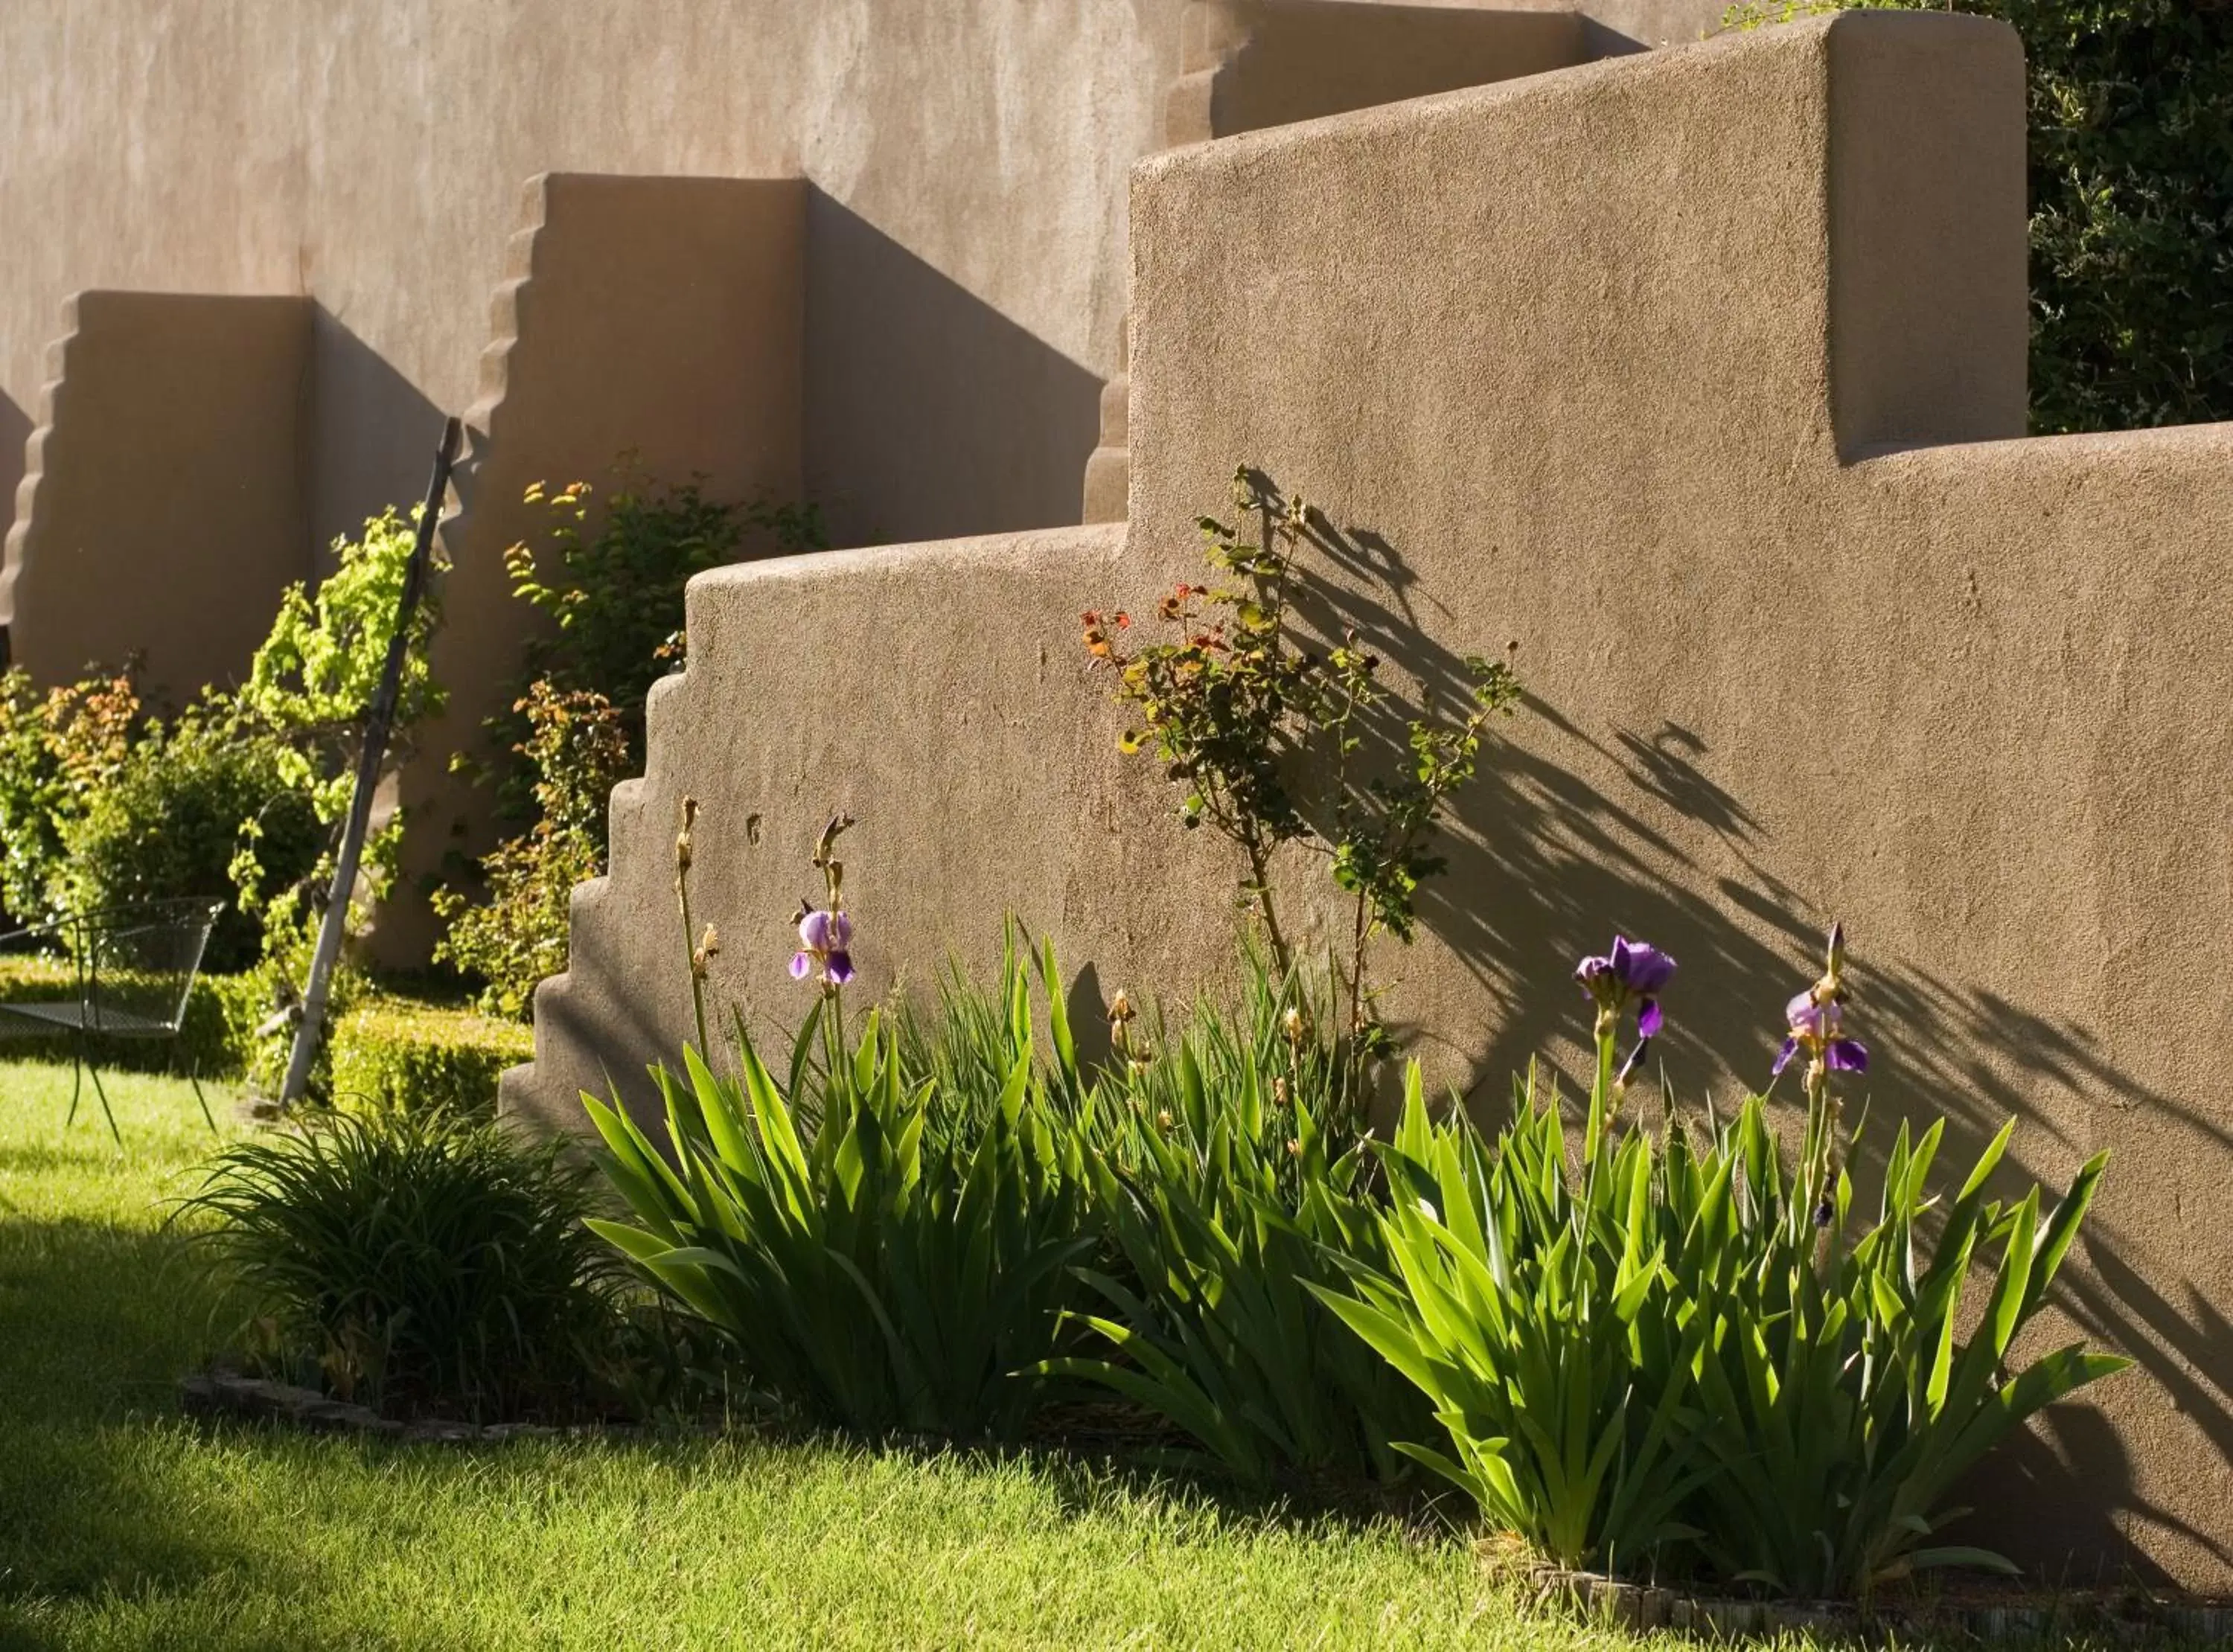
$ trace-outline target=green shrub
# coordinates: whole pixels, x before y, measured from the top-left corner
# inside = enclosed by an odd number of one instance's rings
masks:
[[[372,1118],[329,1114],[291,1132],[249,1141],[225,1150],[183,1212],[212,1221],[198,1236],[244,1294],[246,1343],[264,1366],[394,1415],[450,1415],[484,1420],[568,1414],[593,1402],[589,1378],[612,1345],[614,1314],[604,1248],[583,1226],[592,1203],[583,1171],[568,1166],[556,1144],[531,1147],[494,1124],[409,1113]]]
[[[232,1079],[244,1076],[254,1056],[256,1029],[270,1017],[274,1009],[266,985],[253,973],[228,975],[199,974],[189,996],[180,1037],[177,1060],[205,1077]]]
[[[93,677],[71,686],[38,693],[21,667],[0,673],[0,914],[29,925],[59,914],[64,904],[60,887],[66,867],[65,834],[127,760],[132,734],[142,710],[128,673]]]
[[[263,950],[261,927],[249,913],[308,876],[318,862],[327,836],[309,795],[282,779],[281,747],[269,731],[213,696],[171,723],[147,723],[120,764],[62,829],[65,865],[58,881],[68,910],[93,911],[174,897],[223,897],[234,889],[234,863],[246,836],[257,842],[238,902],[229,903],[211,935],[203,966],[216,973],[235,973],[253,966]]]
[[[523,685],[546,684],[557,692],[594,691],[616,707],[629,744],[630,773],[641,766],[643,707],[652,684],[683,664],[686,585],[697,574],[735,562],[759,538],[784,553],[819,550],[826,543],[817,508],[758,500],[739,503],[709,499],[699,478],[678,485],[648,479],[630,456],[622,457],[600,511],[589,483],[576,481],[551,494],[539,483],[527,490],[526,503],[544,504],[550,512],[548,551],[541,556],[524,542],[510,549],[505,560],[516,595],[548,618],[552,628],[528,643]],[[515,749],[528,738],[523,712],[495,725],[499,749]],[[602,851],[604,829],[601,817],[592,823]]]
[[[1330,646],[1316,646],[1296,625],[1307,553],[1338,541],[1338,532],[1299,495],[1283,496],[1265,472],[1244,463],[1234,471],[1233,507],[1254,531],[1199,517],[1212,585],[1180,582],[1157,605],[1165,641],[1133,641],[1129,613],[1086,611],[1082,638],[1090,663],[1114,673],[1114,695],[1137,725],[1117,738],[1122,752],[1149,751],[1163,777],[1183,789],[1177,816],[1188,829],[1207,826],[1241,852],[1240,903],[1257,918],[1274,970],[1292,975],[1298,958],[1283,927],[1270,869],[1283,845],[1299,844],[1324,858],[1349,907],[1338,980],[1347,1000],[1345,1038],[1360,1066],[1386,1048],[1367,967],[1373,944],[1383,933],[1408,945],[1416,933],[1418,889],[1448,868],[1437,846],[1451,800],[1472,782],[1490,722],[1519,701],[1520,684],[1508,660],[1463,659],[1464,694],[1448,711],[1428,704],[1402,720],[1403,748],[1371,761],[1365,731],[1401,713],[1378,675],[1382,661],[1352,627]]]
[[[526,645],[524,684],[509,715],[490,721],[491,746],[522,759],[497,771],[501,812],[531,824],[478,862],[469,876],[435,896],[436,910],[451,926],[437,954],[484,985],[478,1003],[492,1014],[526,1015],[537,985],[566,968],[570,892],[604,871],[608,798],[614,784],[642,768],[644,705],[652,685],[684,662],[685,586],[695,574],[739,560],[759,539],[784,552],[820,549],[826,543],[814,506],[709,499],[700,482],[650,483],[624,457],[601,511],[591,504],[591,485],[577,481],[551,494],[540,482],[527,490],[526,503],[547,506],[551,523],[544,555],[523,542],[506,552],[515,593],[550,622]],[[484,774],[490,765],[460,752],[452,766]]]
[[[331,1041],[329,1089],[335,1105],[348,1110],[374,1112],[444,1112],[462,1116],[493,1115],[498,1076],[506,1069],[531,1058],[532,1034],[516,1022],[378,997],[338,1021]]]
[[[222,974],[262,963],[275,990],[299,978],[320,899],[331,878],[331,842],[348,808],[365,717],[381,673],[413,536],[413,524],[392,510],[369,520],[359,542],[335,541],[336,569],[316,590],[290,587],[238,694],[208,691],[174,719],[147,718],[127,673],[37,693],[21,671],[0,674],[0,904],[24,920],[173,896],[238,896],[213,933],[204,965]],[[411,727],[442,703],[424,656],[438,614],[430,604],[418,614],[396,725],[396,755],[406,751]],[[400,822],[374,836],[366,862],[375,892],[385,888],[400,851]]]
[[[2233,10],[2218,0],[1959,0],[1957,10],[2005,19],[2022,36],[2028,68],[2033,428],[2042,434],[2232,420],[2233,416]],[[1753,0],[1730,8],[1724,23],[1739,29],[1847,9],[1946,9],[1946,0]]]
[[[349,807],[368,713],[381,677],[415,538],[419,506],[406,516],[392,507],[367,520],[360,539],[334,541],[335,568],[312,592],[302,583],[291,586],[235,700],[238,715],[268,735],[275,778],[324,829],[323,851],[299,877],[279,876],[280,845],[269,840],[261,816],[246,819],[233,871],[245,906],[264,919],[264,955],[287,979],[301,980],[321,901],[329,888],[340,831]],[[387,755],[391,766],[408,755],[414,729],[445,704],[446,693],[432,675],[427,650],[440,618],[432,591],[415,611]],[[361,885],[376,898],[386,895],[399,862],[404,823],[399,816],[365,844]]]
[[[435,911],[450,924],[434,955],[485,983],[476,1001],[489,1014],[518,1018],[528,1013],[537,985],[567,967],[570,898],[576,886],[602,875],[605,811],[611,790],[627,772],[631,758],[618,711],[602,695],[587,690],[563,692],[537,681],[515,708],[528,719],[529,735],[516,750],[533,770],[537,821],[531,831],[506,841],[480,862],[489,892],[487,902],[474,906],[452,890],[438,891],[433,898]]]

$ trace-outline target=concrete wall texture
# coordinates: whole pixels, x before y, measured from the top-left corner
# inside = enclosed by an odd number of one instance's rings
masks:
[[[507,1076],[507,1105],[558,1127],[579,1122],[576,1094],[672,1052],[689,1024],[669,859],[680,798],[700,798],[694,901],[723,937],[713,991],[777,1020],[802,1009],[784,967],[805,855],[830,811],[855,812],[848,882],[868,994],[927,977],[949,953],[986,962],[1008,910],[1057,940],[1081,1012],[1116,988],[1182,994],[1225,968],[1235,866],[1169,820],[1162,788],[1113,748],[1122,719],[1078,648],[1080,608],[1149,605],[1200,564],[1192,517],[1223,507],[1234,464],[1247,459],[1321,505],[1328,582],[1312,622],[1358,627],[1421,699],[1449,689],[1460,656],[1516,643],[1530,698],[1462,804],[1418,946],[1389,960],[1391,1010],[1441,1076],[1491,1102],[1531,1053],[1573,1062],[1587,1019],[1566,971],[1618,928],[1663,944],[1682,960],[1664,1059],[1689,1098],[1763,1079],[1787,994],[1808,977],[1833,914],[1853,934],[1875,1115],[1947,1109],[1956,1158],[2018,1114],[2015,1174],[2062,1180],[2096,1147],[2117,1153],[2061,1317],[2138,1359],[2093,1405],[2061,1408],[1978,1492],[1984,1536],[2067,1575],[2129,1569],[2202,1587],[2233,1584],[2233,1237],[2214,1216],[2233,1177],[2233,1127],[2214,1070],[2233,1017],[2211,963],[2233,921],[2223,801],[2233,757],[2222,553],[2233,537],[2233,426],[2023,440],[2021,63],[2009,32],[1971,18],[1863,12],[1203,145],[1144,161],[1133,174],[1128,523],[762,563],[702,576],[691,589],[691,667],[654,693],[648,774],[615,794],[612,875],[576,894],[573,967],[538,997],[536,1063]]]
[[[322,309],[320,358],[370,356],[360,384],[328,372],[312,526],[322,540],[419,489],[443,411],[472,400],[490,289],[502,276],[521,182],[547,171],[806,179],[815,189],[811,232],[843,256],[817,261],[846,285],[821,295],[848,336],[829,374],[811,478],[842,534],[856,540],[1064,520],[1071,514],[1123,304],[1123,173],[1154,143],[1162,94],[1175,72],[1182,0],[687,0],[656,10],[624,0],[17,0],[0,10],[0,52],[11,88],[0,103],[0,391],[26,424],[68,295],[88,286],[309,296]],[[889,353],[907,337],[902,317],[931,306],[976,367],[974,392],[910,379]],[[855,429],[838,414],[856,394],[917,408],[926,416]],[[985,454],[1058,449],[1063,462],[1003,477]]]
[[[442,585],[444,615],[430,664],[450,694],[444,713],[418,739],[426,758],[403,770],[398,797],[420,827],[407,834],[407,871],[438,874],[445,853],[489,841],[491,796],[449,773],[447,753],[475,750],[482,724],[515,693],[518,649],[531,622],[504,565],[508,546],[548,543],[549,507],[524,501],[531,483],[608,485],[616,456],[630,451],[648,477],[701,478],[713,498],[796,499],[801,488],[805,322],[804,255],[808,187],[799,181],[551,174],[532,181],[492,305],[478,396],[465,415],[472,451],[441,540],[452,565]],[[375,945],[384,959],[400,964],[425,959],[437,931],[414,876],[378,914]]]

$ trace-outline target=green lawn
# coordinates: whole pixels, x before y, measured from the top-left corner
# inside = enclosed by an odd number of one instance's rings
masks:
[[[1001,1463],[754,1441],[611,1443],[524,1441],[491,1448],[404,1447],[188,1425],[177,1415],[172,1384],[221,1328],[207,1283],[160,1224],[212,1143],[185,1084],[125,1076],[109,1081],[127,1148],[120,1161],[96,1113],[63,1136],[68,1070],[0,1064],[0,1648],[315,1648],[1628,1647],[1633,1638],[1520,1612],[1457,1538],[1419,1539],[1394,1528],[1270,1523],[1203,1498],[1049,1459]]]

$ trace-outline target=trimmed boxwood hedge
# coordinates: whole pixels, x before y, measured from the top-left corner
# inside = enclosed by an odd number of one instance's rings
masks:
[[[443,1110],[485,1114],[493,1110],[498,1076],[506,1068],[531,1058],[532,1031],[522,1024],[485,1017],[467,1010],[382,993],[339,1018],[326,1055],[334,1102],[349,1110]],[[271,1012],[265,985],[254,975],[198,975],[178,1041],[100,1040],[96,1057],[105,1070],[197,1072],[205,1080],[238,1080],[246,1074],[255,1052],[253,1033]],[[75,974],[67,960],[49,957],[0,958],[0,1000],[62,1001],[75,992]],[[70,1059],[68,1034],[0,1037],[0,1059]]]
[[[398,998],[381,997],[346,1016],[335,1025],[331,1049],[331,1092],[335,1106],[351,1111],[435,1111],[487,1115],[494,1112],[498,1077],[505,1069],[532,1057],[532,1031],[520,1023]]]

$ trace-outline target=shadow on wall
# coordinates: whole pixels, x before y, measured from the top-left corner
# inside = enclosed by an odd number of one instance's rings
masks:
[[[1632,55],[1650,49],[1647,44],[1592,17],[1584,17],[1582,24],[1584,48],[1589,61]]]
[[[392,504],[406,510],[422,496],[444,417],[442,411],[335,314],[319,304],[313,312],[306,485],[315,570],[320,577],[331,571],[330,544],[338,536],[356,537],[365,520]]]
[[[1663,1047],[1685,1114],[1695,1113],[1705,1076],[1721,1071],[1754,1084],[1767,1082],[1784,997],[1817,973],[1826,914],[1761,865],[1768,831],[1754,811],[1707,773],[1708,742],[1672,722],[1599,738],[1532,694],[1519,715],[1537,723],[1528,746],[1503,743],[1452,807],[1447,875],[1422,890],[1421,917],[1504,1011],[1467,1104],[1486,1125],[1507,1115],[1510,1080],[1540,1053],[1576,1036],[1583,1017],[1566,966],[1607,941],[1611,925],[1667,947],[1695,983],[1743,982],[1749,994],[1685,993]],[[1857,1209],[1871,1209],[1897,1118],[1946,1112],[1941,1176],[1962,1174],[2009,1116],[2024,1115],[2000,1179],[2004,1192],[2055,1174],[2042,1159],[2073,1164],[2097,1144],[2072,1139],[2039,1104],[2043,1083],[2091,1108],[2143,1109],[2216,1154],[2233,1149],[2223,1126],[2116,1068],[2084,1026],[2047,1019],[1904,959],[1860,958],[1851,972],[1872,1042],[1885,1057],[1871,1081],[1872,1125],[1856,1166]],[[2133,1544],[2133,1521],[2176,1531],[2225,1558],[2223,1546],[2138,1495],[2129,1450],[2099,1411],[2070,1405],[1989,1465],[1965,1501],[1987,1508],[2016,1497],[2035,1511],[2021,1560],[2054,1568],[2074,1551],[2106,1556],[2118,1580],[2162,1577]],[[2084,1266],[2064,1273],[2057,1294],[2082,1331],[2119,1349],[2227,1454],[2233,1454],[2233,1323],[2188,1279],[2176,1302],[2126,1257],[2132,1243],[2098,1212],[2088,1220]],[[1312,541],[1340,574],[1300,593],[1297,612],[1321,636],[1351,628],[1439,706],[1459,704],[1468,685],[1462,659],[1429,640],[1415,609],[1416,577],[1383,538],[1366,528],[1337,526],[1313,511]],[[1663,875],[1668,864],[1696,865],[1694,857],[1584,773],[1619,773],[1624,795],[1650,800],[1716,836],[1747,875],[1713,880],[1718,900],[1702,899]],[[1368,732],[1365,764],[1393,766],[1404,752],[1405,721],[1418,711],[1391,699]],[[2062,1491],[2074,1473],[2101,1491],[2088,1511]],[[1774,939],[1741,927],[1735,914],[1750,914]],[[1407,1042],[1431,1041],[1428,1028],[1411,1026]]]
[[[5,393],[0,392],[0,539],[3,539],[14,522],[16,505],[16,492],[26,470],[26,445],[36,426],[30,415]],[[5,623],[5,615],[0,615],[0,623]]]
[[[822,506],[834,547],[898,543],[1071,524],[1078,519],[1078,478],[1098,437],[1100,379],[1006,318],[822,191],[809,185],[806,202],[807,247],[805,461],[807,497]]]

